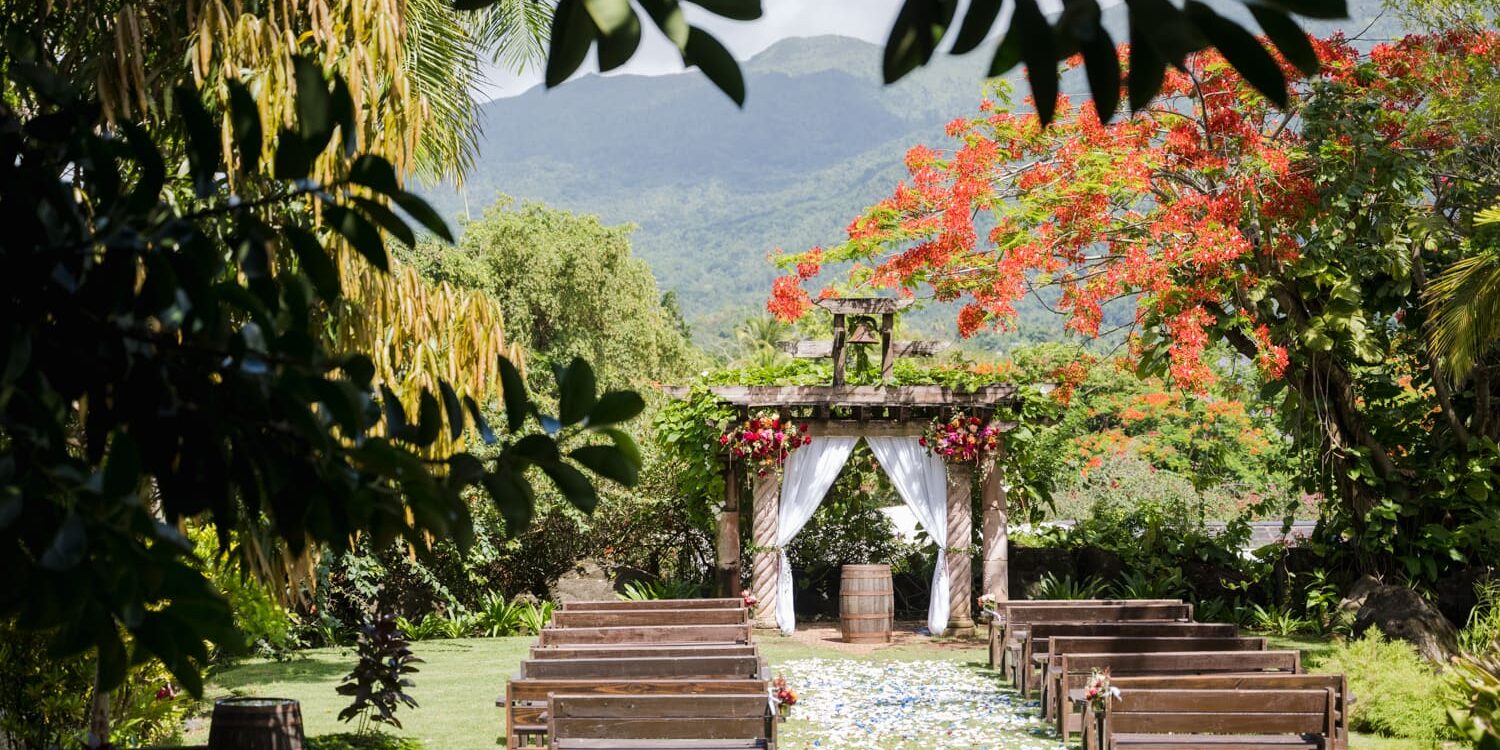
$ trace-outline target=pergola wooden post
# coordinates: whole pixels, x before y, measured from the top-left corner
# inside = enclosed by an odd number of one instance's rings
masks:
[[[740,515],[740,486],[738,466],[732,460],[724,463],[725,483],[725,503],[719,515],[717,529],[715,575],[715,592],[718,597],[726,598],[739,596],[741,592]]]
[[[757,628],[776,628],[777,589],[779,581],[779,562],[780,551],[776,547],[779,524],[779,507],[780,477],[774,474],[761,475],[755,474],[753,478],[752,523],[752,592],[758,601],[754,623]]]
[[[967,637],[973,635],[975,627],[971,612],[972,588],[972,556],[971,547],[972,525],[972,495],[973,469],[967,464],[949,464],[947,468],[947,526],[945,544],[947,548],[947,574],[949,586],[949,619],[945,635],[957,637]]]
[[[1008,516],[1007,497],[1001,473],[997,465],[999,457],[993,458],[983,486],[981,502],[982,510],[982,593],[992,594],[1000,601],[1008,600]]]

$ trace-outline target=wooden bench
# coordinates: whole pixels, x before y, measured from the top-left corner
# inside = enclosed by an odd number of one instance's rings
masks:
[[[990,639],[990,659],[992,668],[1003,668],[1008,645],[1017,642],[1021,633],[1033,623],[1046,622],[1170,621],[1191,621],[1193,617],[1193,606],[1177,600],[1034,600],[1022,602],[1008,602],[997,607],[998,622],[991,622]]]
[[[742,607],[732,608],[646,609],[606,610],[575,610],[553,611],[551,623],[554,627],[565,628],[631,626],[686,625],[735,625],[747,623],[749,619],[748,610]]]
[[[1013,685],[1024,693],[1034,671],[1034,654],[1047,648],[1047,639],[1056,636],[1082,637],[1235,637],[1238,633],[1237,625],[1226,623],[1142,622],[1083,622],[1034,623],[1021,633],[1017,642],[1010,646],[1012,653],[1004,660],[1009,666],[1007,674]],[[1022,664],[1033,668],[1023,670]]]
[[[546,627],[538,635],[538,645],[542,646],[628,644],[637,644],[750,643],[752,636],[752,626],[747,622],[734,625],[650,625],[570,628]]]
[[[1080,729],[1081,718],[1068,703],[1068,694],[1073,688],[1083,688],[1095,669],[1108,669],[1112,676],[1133,676],[1212,674],[1251,674],[1271,672],[1298,674],[1302,672],[1300,651],[1252,651],[1151,652],[1143,653],[1063,653],[1058,658],[1058,664],[1049,675],[1048,693],[1043,697],[1044,708],[1064,739]]]
[[[1349,693],[1346,676],[1342,674],[1292,674],[1266,673],[1261,674],[1195,675],[1179,675],[1111,677],[1111,685],[1123,692],[1142,689],[1206,690],[1319,690],[1330,689],[1334,691],[1334,745],[1337,750],[1344,750],[1348,747],[1349,737],[1348,724],[1349,710],[1355,699]],[[1069,701],[1081,712],[1088,703],[1082,688],[1076,688],[1069,691]],[[1089,733],[1094,728],[1087,718],[1082,723],[1086,747]]]
[[[775,721],[765,696],[721,694],[605,696],[585,694],[554,694],[548,700],[547,723],[550,746],[553,750],[747,750],[775,747]]]
[[[1219,652],[1264,651],[1267,647],[1267,639],[1260,637],[1208,637],[1057,636],[1035,640],[1030,666],[1040,671],[1040,684],[1043,694],[1044,707],[1049,705],[1050,689],[1057,686],[1054,671],[1058,667],[1060,655],[1068,654],[1183,652]],[[1023,692],[1029,694],[1033,684],[1028,681]]]
[[[1217,748],[1221,750],[1332,750],[1335,746],[1335,695],[1332,687],[1319,690],[1122,689],[1119,698],[1107,702],[1101,722],[1090,709],[1085,717],[1090,729],[1082,747],[1090,750],[1182,750],[1186,748]]]
[[[733,694],[754,696],[766,701],[767,684],[764,679],[654,679],[599,680],[595,678],[577,679],[518,679],[508,681],[505,693],[497,698],[496,704],[504,714],[506,747],[510,749],[547,746],[548,742],[546,720],[548,696],[553,693],[611,695],[618,696],[641,695]]]
[[[713,598],[707,599],[624,600],[586,600],[565,602],[555,611],[580,611],[587,610],[594,611],[603,610],[607,611],[705,609],[745,608],[743,600],[738,598]]]
[[[710,644],[657,645],[633,644],[588,645],[543,647],[535,645],[531,648],[529,658],[534,659],[617,658],[634,658],[660,656],[759,656],[757,647],[750,644]]]
[[[767,678],[765,662],[761,657],[752,656],[705,656],[683,657],[552,659],[524,660],[521,664],[519,676],[523,678],[568,679],[624,679]]]

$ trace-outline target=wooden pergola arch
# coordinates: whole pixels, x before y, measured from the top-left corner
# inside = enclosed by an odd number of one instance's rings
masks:
[[[924,433],[933,417],[946,417],[957,411],[995,421],[1003,429],[1011,429],[1019,391],[1014,385],[997,383],[966,391],[935,385],[846,385],[843,365],[845,343],[872,343],[867,318],[851,337],[845,325],[855,315],[880,315],[881,368],[887,382],[897,356],[927,356],[943,347],[935,342],[896,342],[891,339],[893,314],[910,303],[903,300],[861,298],[821,299],[818,304],[834,314],[834,342],[793,342],[784,348],[797,356],[834,358],[834,384],[823,386],[725,386],[710,391],[743,418],[768,409],[807,425],[814,436],[917,436]],[[749,473],[752,533],[751,590],[758,600],[756,627],[774,628],[779,569],[776,548],[781,476],[774,474],[759,476],[725,457],[726,500],[718,522],[716,587],[720,596],[738,596],[742,571],[740,518],[746,478]],[[972,489],[976,466],[949,463],[945,544],[950,592],[950,615],[946,635],[969,635],[974,631],[972,577]],[[982,491],[982,590],[1007,600],[1008,528],[1006,491],[999,471],[986,471]],[[681,398],[686,389],[670,389]]]

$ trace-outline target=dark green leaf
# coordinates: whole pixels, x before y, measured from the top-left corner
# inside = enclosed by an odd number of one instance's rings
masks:
[[[1003,6],[1003,0],[971,0],[950,53],[957,55],[965,54],[978,47],[990,33]]]
[[[598,502],[597,492],[586,476],[571,466],[560,462],[543,464],[539,467],[549,476],[561,494],[573,505],[586,513],[592,513]]]
[[[201,198],[207,197],[214,192],[215,173],[219,172],[222,154],[220,136],[212,118],[201,102],[197,91],[184,85],[176,88],[176,98],[188,136],[188,153],[190,169],[196,194]]]
[[[236,146],[239,156],[240,173],[249,174],[256,172],[261,158],[263,133],[257,105],[253,97],[243,83],[232,79],[228,84],[231,123]]]
[[[509,450],[513,454],[533,463],[555,462],[560,459],[560,454],[556,443],[550,438],[544,435],[532,434],[522,438]]]
[[[140,173],[129,199],[127,210],[137,214],[147,213],[159,204],[161,190],[165,183],[166,173],[165,165],[160,153],[148,134],[136,124],[123,123],[121,128],[131,149]]]
[[[906,0],[897,16],[885,46],[883,58],[883,71],[884,81],[889,84],[898,80],[914,69],[928,62],[952,20],[956,9],[956,0]]]
[[[450,479],[459,485],[464,486],[470,485],[481,480],[484,474],[484,465],[482,461],[469,453],[457,453],[447,458]]]
[[[736,20],[746,21],[759,19],[762,15],[762,5],[760,0],[692,0],[693,3],[716,15]]]
[[[273,166],[274,175],[277,179],[290,180],[303,179],[307,177],[311,169],[315,155],[308,148],[298,133],[288,129],[282,129],[278,134]]]
[[[522,476],[508,467],[503,467],[495,472],[485,475],[481,481],[506,523],[506,533],[512,537],[518,536],[529,528],[534,511],[535,497],[529,482]]]
[[[609,436],[616,448],[620,450],[627,458],[638,466],[642,464],[642,457],[640,450],[633,437],[622,429],[612,427],[600,429],[599,433]]]
[[[105,464],[102,489],[106,498],[123,498],[134,494],[138,490],[141,479],[141,458],[134,439],[127,433],[116,431],[111,438],[109,453]]]
[[[1251,33],[1220,15],[1198,0],[1188,0],[1186,6],[1189,17],[1230,64],[1248,82],[1279,107],[1285,107],[1288,101],[1288,93],[1280,66]]]
[[[724,93],[738,105],[743,107],[745,96],[745,86],[742,73],[737,63],[729,52],[713,37],[697,27],[690,27],[687,43],[683,55],[685,63],[696,66]]]
[[[388,233],[394,236],[408,247],[414,246],[416,241],[415,235],[409,226],[399,217],[388,208],[376,201],[359,196],[350,196],[352,202],[360,208],[367,218],[371,219]]]
[[[1128,80],[1129,99],[1131,110],[1137,112],[1143,111],[1157,94],[1164,80],[1167,62],[1157,51],[1154,45],[1145,39],[1141,27],[1142,22],[1149,24],[1151,20],[1143,19],[1137,5],[1132,4],[1129,9],[1130,34],[1131,38]]]
[[[413,194],[406,192],[396,192],[391,196],[406,213],[421,224],[428,230],[446,242],[452,243],[454,238],[447,224],[435,210],[423,199]]]
[[[355,126],[354,112],[355,108],[349,88],[343,77],[335,73],[330,98],[333,122],[338,126],[345,155],[352,156],[358,144],[358,131]]]
[[[639,466],[631,462],[625,454],[613,446],[598,445],[580,447],[569,453],[570,457],[596,474],[614,481],[627,488],[635,486],[638,480]]]
[[[479,432],[484,443],[491,446],[497,442],[497,438],[475,401],[470,396],[464,396],[463,399],[465,407]]]
[[[443,424],[441,407],[437,399],[430,391],[423,389],[420,396],[417,428],[414,442],[420,447],[426,447],[432,445],[437,439],[441,433]]]
[[[588,418],[589,426],[604,426],[628,421],[641,413],[645,407],[644,401],[638,393],[630,391],[610,391],[601,396],[591,411]]]
[[[601,36],[598,43],[598,60],[601,71],[610,71],[623,65],[632,57],[639,45],[641,32],[641,25],[637,16],[627,3],[626,8],[628,15],[626,20],[611,33]]]
[[[300,55],[292,57],[297,88],[297,99],[296,103],[299,132],[310,153],[315,155],[323,150],[331,137],[334,124],[328,86],[321,66],[311,59]]]
[[[594,373],[589,363],[580,357],[576,356],[558,380],[559,396],[559,420],[565,426],[576,424],[588,417],[596,402],[596,381]]]
[[[438,384],[448,422],[450,440],[457,440],[462,433],[465,425],[465,418],[462,404],[456,392],[448,382],[440,380]]]
[[[1170,64],[1182,66],[1187,55],[1201,49],[1206,45],[1206,41],[1183,12],[1169,0],[1127,0],[1130,17],[1130,38],[1133,53],[1135,46],[1146,45],[1152,47],[1157,55]]]
[[[1016,0],[1016,7],[1004,47],[1009,44],[1011,36],[1016,36],[1020,57],[1027,65],[1027,74],[1038,116],[1043,125],[1049,124],[1054,116],[1058,91],[1057,55],[1052,28],[1038,6],[1036,0]]]
[[[363,186],[387,196],[393,196],[401,192],[399,181],[393,167],[387,160],[379,156],[366,154],[358,157],[350,167],[348,178],[352,183]]]
[[[335,204],[326,204],[323,209],[327,225],[344,237],[354,249],[380,271],[389,271],[389,260],[386,248],[379,232],[370,222],[352,210]]]
[[[1306,33],[1289,17],[1283,12],[1272,7],[1251,3],[1249,9],[1269,39],[1273,42],[1284,57],[1306,76],[1315,76],[1320,68],[1318,57]]]
[[[380,389],[385,417],[387,434],[392,438],[405,440],[410,430],[405,410],[396,394],[383,384]]]
[[[671,42],[678,48],[679,52],[685,52],[689,36],[689,26],[677,0],[638,0],[642,6],[652,18],[654,23]]]
[[[341,369],[348,375],[351,381],[366,389],[371,385],[375,372],[374,364],[366,355],[360,354],[347,356],[341,365]]]
[[[550,43],[545,74],[545,84],[549,88],[559,85],[575,72],[582,63],[597,34],[597,30],[581,0],[561,0],[554,10],[550,36]]]
[[[500,356],[498,363],[508,428],[511,433],[519,433],[523,426],[530,406],[525,382],[519,371],[507,357]]]
[[[1349,17],[1346,0],[1261,0],[1280,7],[1292,13],[1308,18],[1327,20],[1341,20]]]
[[[325,248],[310,232],[295,226],[287,226],[282,229],[283,235],[290,245],[297,259],[300,269],[311,281],[318,294],[324,301],[333,302],[341,296],[341,284],[338,272]]]
[[[39,561],[40,567],[58,571],[70,569],[82,561],[87,550],[87,535],[84,522],[76,512],[69,512],[60,525]]]
[[[1099,22],[1095,5],[1094,28],[1079,40],[1091,92],[1100,121],[1107,123],[1112,119],[1118,107],[1120,92],[1120,66],[1117,50],[1108,33]]]

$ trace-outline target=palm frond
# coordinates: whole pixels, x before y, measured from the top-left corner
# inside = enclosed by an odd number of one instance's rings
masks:
[[[416,172],[429,179],[450,178],[460,183],[477,158],[482,131],[474,91],[486,80],[482,63],[486,57],[517,72],[543,58],[553,7],[542,0],[503,0],[477,12],[455,11],[447,0],[406,0],[406,73],[426,112],[416,156]]]
[[[1465,256],[1448,267],[1429,284],[1424,300],[1429,316],[1429,340],[1448,375],[1456,382],[1462,382],[1477,363],[1487,355],[1500,340],[1500,254],[1492,251]]]

